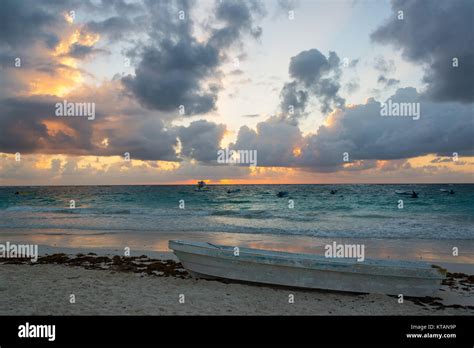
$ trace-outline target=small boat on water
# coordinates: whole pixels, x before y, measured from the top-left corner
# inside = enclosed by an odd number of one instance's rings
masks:
[[[223,278],[242,281],[294,287],[366,293],[375,293],[410,296],[429,296],[435,294],[438,290],[445,273],[444,269],[422,262],[415,261],[371,260],[367,259],[363,262],[358,262],[354,259],[343,259],[329,258],[319,255],[264,250],[241,247],[224,246],[201,242],[170,240],[169,245],[184,267],[193,275],[199,278]]]
[[[196,187],[195,191],[208,191],[209,189],[204,181],[199,181],[197,184],[197,189]]]
[[[407,191],[399,190],[395,190],[395,193],[399,195],[407,195],[411,197],[412,198],[418,198],[419,194],[414,191],[411,192]]]
[[[401,195],[411,195],[412,193],[408,191],[400,190],[395,190],[395,193]]]

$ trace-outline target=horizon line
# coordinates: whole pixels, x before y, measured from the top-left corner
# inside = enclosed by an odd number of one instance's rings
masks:
[[[387,183],[360,183],[355,182],[351,183],[272,183],[264,184],[266,183],[225,184],[220,183],[212,184],[205,184],[208,186],[265,186],[288,185],[473,185],[474,182],[449,182],[427,183],[420,182],[404,183],[397,182]],[[49,185],[43,185],[0,185],[0,188],[15,187],[74,187],[95,186],[99,187],[116,186],[196,186],[196,184],[77,184]]]

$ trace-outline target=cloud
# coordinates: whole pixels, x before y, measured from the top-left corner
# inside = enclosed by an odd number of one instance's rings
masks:
[[[87,0],[82,1],[76,0],[52,1],[43,2],[26,0],[22,1],[13,1],[8,0],[0,2],[0,63],[4,68],[2,72],[2,84],[10,87],[0,89],[0,99],[20,95],[64,95],[71,90],[78,87],[88,73],[81,68],[81,60],[86,59],[97,53],[109,53],[104,49],[94,48],[100,36],[87,30],[83,23],[78,20],[84,12],[90,15],[94,13],[101,14],[96,5]],[[74,22],[68,21],[66,14],[73,10],[78,16]]]
[[[353,68],[354,68],[359,64],[360,60],[361,59],[354,59],[350,60],[350,61],[348,65],[348,67]]]
[[[222,124],[216,124],[205,120],[193,121],[188,127],[180,127],[178,132],[182,147],[181,150],[181,155],[203,162],[209,162],[216,161],[217,157],[217,152],[220,147],[219,145],[223,137],[226,130],[226,126]]]
[[[272,17],[275,18],[282,16],[288,17],[289,13],[289,11],[295,11],[300,5],[300,1],[298,0],[278,0],[275,7],[274,12]]]
[[[190,38],[188,40],[180,41],[175,43],[165,38],[159,46],[145,48],[141,57],[141,61],[135,71],[135,76],[127,76],[122,79],[125,87],[131,91],[145,107],[162,111],[174,111],[177,116],[179,106],[183,104],[186,115],[202,114],[214,110],[218,90],[211,85],[204,86],[202,81],[209,77],[215,75],[215,70],[219,62],[219,52],[211,46],[203,45]]]
[[[390,99],[394,102],[417,102],[421,104],[421,116],[419,120],[401,117],[380,117],[381,104],[370,98],[366,104],[359,105],[334,114],[328,125],[321,126],[316,135],[311,136],[302,152],[302,161],[314,167],[333,165],[342,165],[343,153],[348,152],[350,160],[389,160],[409,158],[433,153],[440,154],[451,154],[457,152],[464,155],[473,153],[472,142],[472,130],[465,126],[472,117],[471,109],[466,105],[451,103],[437,103],[427,100],[420,96],[414,88],[404,88],[398,90]]]
[[[300,1],[298,0],[278,0],[277,2],[277,6],[282,9],[287,11],[290,10],[294,9],[299,6]]]
[[[25,76],[25,70],[34,69],[38,65],[50,64],[52,69],[57,63],[54,58],[49,57],[68,30],[68,24],[61,15],[68,4],[52,2],[42,6],[39,2],[31,0],[20,1],[10,0],[0,1],[0,64],[2,68],[2,85],[9,87],[0,89],[0,98],[7,95],[11,96],[19,92],[26,92],[31,84],[33,76]],[[16,58],[20,58],[21,68],[14,65]],[[19,74],[20,70],[24,74]]]
[[[355,92],[360,89],[360,84],[358,79],[352,79],[345,85],[345,89],[347,92],[347,93],[351,94]]]
[[[436,157],[429,162],[432,163],[436,163],[434,164],[443,163],[451,163],[455,165],[466,165],[470,163],[466,161],[456,160],[455,161],[453,157]]]
[[[2,0],[0,4],[0,64],[3,68],[0,94],[0,152],[76,156],[121,156],[128,151],[134,159],[148,161],[154,166],[153,161],[172,161],[177,166],[192,168],[197,160],[204,167],[180,172],[183,180],[194,174],[219,176],[212,169],[218,148],[226,131],[225,125],[202,120],[191,122],[189,126],[173,126],[173,119],[182,118],[177,107],[183,105],[187,116],[202,114],[215,110],[222,84],[226,64],[234,57],[245,60],[244,39],[260,39],[262,32],[259,21],[267,11],[259,1],[216,0],[213,10],[202,18],[196,15],[195,1],[85,1],[71,0],[58,2],[18,1]],[[397,102],[421,102],[421,118],[417,121],[407,118],[385,118],[380,116],[380,102],[370,98],[365,104],[345,107],[345,99],[340,96],[341,60],[335,52],[324,54],[316,49],[305,50],[291,57],[288,68],[289,80],[279,83],[281,115],[259,122],[255,130],[242,126],[232,148],[258,150],[258,164],[265,167],[278,166],[324,173],[341,170],[353,173],[375,169],[389,173],[412,169],[406,159],[433,153],[439,156],[451,156],[454,151],[461,156],[472,155],[472,107],[455,101],[472,102],[472,41],[472,36],[465,26],[473,5],[457,0],[436,8],[430,3],[394,1],[394,8],[405,10],[405,21],[390,20],[372,34],[373,41],[398,46],[405,58],[426,68],[424,80],[428,85],[427,93],[421,95],[411,88],[399,89],[391,98]],[[87,65],[80,65],[82,60],[105,50],[96,47],[99,33],[112,52],[127,52],[135,67],[134,75],[118,75],[111,82],[103,81],[100,87],[88,86],[85,81]],[[92,122],[82,118],[58,118],[54,116],[54,103],[64,100],[96,103],[96,119]],[[315,134],[304,134],[298,125],[300,118],[307,116],[312,102],[318,102],[322,112],[331,114]],[[378,73],[378,88],[398,86],[399,81],[389,76],[396,70],[392,60],[378,56],[374,66]],[[52,159],[50,171],[41,175],[83,174],[77,161]],[[230,71],[232,84],[248,83],[240,69]],[[78,21],[69,24],[63,16],[69,9],[78,12]],[[355,78],[343,87],[351,93],[360,87]],[[12,63],[17,56],[22,58],[22,68],[15,68]],[[459,57],[459,68],[451,68],[452,56]],[[349,153],[350,163],[342,162],[344,152]],[[294,8],[294,4],[280,2],[278,6]],[[121,166],[111,173],[119,179]],[[185,20],[179,20],[178,14],[183,9]],[[422,8],[433,15],[433,19],[422,13]],[[413,23],[413,16],[420,18],[420,23]],[[352,60],[348,66],[355,66],[359,60]],[[427,174],[436,171],[432,168],[426,167]],[[242,116],[253,118],[259,114]]]
[[[393,60],[391,59],[386,60],[383,56],[379,56],[374,59],[374,68],[379,71],[385,74],[394,73],[396,70],[395,64]]]
[[[11,94],[0,94],[0,152],[29,154],[34,153],[75,155],[120,156],[129,151],[133,159],[150,160],[181,161],[185,158],[204,162],[215,159],[217,149],[225,131],[225,126],[206,121],[194,121],[187,127],[174,127],[169,122],[170,118],[179,117],[178,107],[183,104],[187,115],[204,113],[214,108],[219,87],[211,78],[220,78],[219,68],[225,57],[227,48],[240,40],[242,35],[258,36],[254,20],[265,12],[258,1],[215,3],[220,26],[209,30],[209,40],[197,40],[194,34],[194,25],[191,19],[193,1],[127,3],[123,1],[96,3],[85,1],[72,1],[45,3],[25,2],[1,2],[2,14],[17,15],[16,23],[9,17],[1,24],[6,30],[0,33],[0,62],[8,66],[8,77],[14,83],[17,76],[26,76],[24,87],[18,88],[9,81]],[[94,53],[104,51],[93,46],[101,33],[110,36],[148,27],[147,44],[139,43],[135,51],[138,62],[136,75],[101,83],[100,87],[76,85],[77,72],[83,72],[73,64],[63,64],[61,59],[84,59]],[[81,117],[59,118],[55,116],[55,104],[65,99],[71,102],[88,102],[96,104],[96,120],[90,121]],[[101,18],[104,12],[110,17],[103,20],[97,19],[84,24],[67,22],[63,15],[71,9],[96,14],[91,18]],[[47,87],[63,87],[64,75],[72,79],[66,81],[76,88],[63,96],[55,89],[38,90],[32,94],[28,88],[33,80],[39,80]],[[17,73],[12,63],[15,56],[10,53],[14,44],[17,51],[29,52],[22,60],[22,74]],[[21,31],[24,37],[15,38],[18,33],[18,19],[30,19],[35,28],[26,23]],[[224,28],[232,28],[226,42],[213,39]],[[50,48],[48,39],[55,36],[62,49],[58,52],[53,44]],[[180,21],[177,13],[183,9],[187,20]],[[136,20],[140,15],[143,23],[137,27]],[[45,47],[35,47],[43,42]],[[181,154],[176,152],[181,144]]]
[[[55,115],[55,103],[62,100],[51,96],[35,96],[29,97],[6,98],[0,101],[0,151],[12,153],[18,152],[25,153],[60,153],[85,154],[95,149],[91,144],[92,132],[91,124],[84,117],[70,118],[66,121],[58,119]]]
[[[275,116],[265,121],[258,123],[256,131],[244,126],[240,128],[235,144],[230,144],[229,147],[238,150],[257,150],[258,166],[279,166],[286,167],[291,166],[294,161],[293,151],[295,145],[302,141],[302,137],[301,132],[296,125],[283,121]]]
[[[298,119],[302,117],[305,113],[305,110],[308,102],[309,96],[309,92],[304,89],[298,89],[298,85],[296,81],[294,81],[289,83],[285,83],[280,93],[280,97],[281,101],[280,105],[282,112],[286,114],[288,118],[293,122],[297,123]]]
[[[296,80],[301,82],[308,88],[317,83],[323,75],[329,73],[332,69],[337,70],[339,67],[339,58],[335,52],[330,52],[328,59],[319,51],[316,49],[310,49],[312,50],[303,51],[291,58],[290,62],[289,71],[290,76]]]
[[[225,1],[217,1],[215,19],[224,23],[223,27],[213,30],[210,40],[210,44],[219,47],[227,47],[231,45],[236,41],[240,39],[243,33],[249,33],[255,38],[261,37],[262,32],[262,28],[254,24],[256,19],[265,15],[265,10],[263,5],[260,1],[252,0],[245,1],[237,0],[229,0]]]
[[[340,60],[338,56],[335,52],[329,52],[327,59],[318,49],[310,49],[312,50],[303,51],[290,59],[289,69],[289,73],[293,80],[285,84],[280,94],[281,102],[280,107],[283,113],[287,113],[290,107],[294,110],[294,114],[288,116],[295,121],[303,115],[310,96],[315,96],[320,103],[321,112],[326,113],[330,112],[334,107],[343,108],[346,100],[339,95],[341,70],[340,69]]]
[[[177,133],[174,128],[168,129],[160,119],[156,118],[143,118],[136,121],[136,117],[128,117],[122,119],[118,125],[112,129],[103,129],[98,127],[97,131],[100,135],[98,139],[107,138],[109,143],[108,147],[101,150],[97,155],[104,155],[109,156],[118,155],[123,156],[125,152],[129,152],[132,159],[147,160],[176,161],[180,161],[176,153],[176,147],[178,146]]]
[[[235,69],[233,70],[227,74],[230,75],[237,75],[235,76],[243,75],[244,73],[244,71],[240,69]]]
[[[386,78],[385,76],[381,75],[379,75],[377,82],[384,85],[386,87],[391,87],[399,84],[400,82],[400,80],[392,78]]]
[[[434,1],[412,0],[392,0],[392,7],[393,13],[388,21],[372,33],[371,37],[374,42],[393,45],[401,50],[404,58],[416,64],[424,64],[426,68],[423,80],[427,85],[426,95],[434,100],[447,101],[474,102],[474,85],[473,81],[474,71],[474,33],[472,27],[474,12],[474,2],[467,0],[452,0],[441,5]],[[398,13],[401,9],[405,15],[403,20],[398,20]],[[453,58],[457,58],[459,62],[459,67],[453,67]]]
[[[84,117],[55,117],[55,103],[64,101],[62,99],[52,96],[17,97],[0,100],[0,152],[29,154],[34,153],[75,155],[114,156],[123,156],[125,152],[130,153],[132,159],[171,161],[179,162],[186,158],[205,162],[215,159],[217,149],[225,131],[225,126],[202,120],[193,122],[187,127],[175,127],[168,125],[156,115],[156,112],[145,109],[121,93],[119,80],[97,89],[92,88],[77,95],[68,95],[68,102],[94,102],[96,106],[96,118],[91,121]],[[180,157],[177,151],[180,142],[182,147]]]
[[[91,21],[86,24],[86,30],[92,32],[107,36],[111,41],[119,40],[123,38],[125,34],[136,30],[138,26],[133,22],[129,18],[120,16],[114,16],[101,21]]]
[[[395,72],[396,71],[396,67],[393,59],[386,59],[382,56],[379,56],[374,59],[374,68],[381,73],[377,79],[377,83],[382,84],[386,88],[398,85],[400,82],[400,80],[394,78],[390,78],[386,76]]]
[[[189,17],[192,8],[191,1],[180,1],[176,3],[166,2],[148,2],[148,11],[152,17],[149,35],[153,44],[140,47],[139,63],[135,71],[135,76],[129,75],[122,79],[125,87],[147,108],[163,111],[173,111],[177,112],[180,105],[184,106],[185,115],[203,114],[215,109],[219,90],[219,67],[226,56],[225,49],[238,41],[243,33],[249,33],[257,38],[261,31],[253,25],[254,17],[258,14],[262,14],[263,10],[259,2],[255,1],[242,2],[238,1],[216,2],[215,18],[225,25],[216,29],[210,28],[210,36],[207,41],[197,40],[193,33],[193,22]],[[179,11],[184,11],[184,19],[180,20],[178,15]]]
[[[400,160],[434,153],[443,156],[450,156],[455,152],[462,156],[470,156],[474,153],[472,143],[472,128],[465,126],[472,121],[472,110],[469,106],[458,103],[441,103],[428,100],[421,95],[413,88],[400,88],[390,99],[394,102],[413,102],[421,104],[421,116],[419,120],[405,117],[381,117],[381,103],[371,98],[366,103],[349,107],[344,110],[338,109],[331,114],[325,124],[319,127],[317,133],[303,136],[297,125],[288,123],[280,118],[272,118],[257,125],[257,132],[242,126],[239,132],[236,147],[246,146],[258,150],[258,166],[280,166],[306,168],[313,171],[330,172],[340,170],[349,165],[349,169],[365,168],[376,160]],[[352,164],[344,161],[344,153],[347,153]],[[297,147],[299,152],[293,152]]]
[[[6,47],[14,50],[23,46],[29,45],[40,42],[50,49],[54,47],[59,41],[59,37],[56,33],[60,31],[66,24],[60,13],[51,11],[50,7],[44,7],[38,6],[38,2],[33,0],[16,1],[14,0],[2,0],[0,3],[0,48]],[[61,7],[59,3],[54,6]]]
[[[69,51],[67,55],[77,59],[83,59],[94,54],[101,53],[106,53],[107,51],[103,49],[97,49],[92,46],[84,45],[77,43],[73,43],[75,44],[72,44]]]

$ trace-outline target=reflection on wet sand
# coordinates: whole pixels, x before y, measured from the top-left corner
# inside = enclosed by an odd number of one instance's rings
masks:
[[[81,231],[74,232],[69,229],[67,235],[61,231],[46,231],[40,234],[23,233],[17,230],[2,230],[0,236],[0,240],[25,242],[55,247],[90,249],[99,248],[123,250],[124,246],[134,250],[153,251],[169,251],[167,242],[171,239],[189,240],[209,242],[216,244],[242,246],[260,249],[304,253],[323,254],[325,245],[333,242],[351,244],[365,244],[366,258],[436,261],[441,262],[463,263],[474,264],[474,240],[444,240],[440,241],[430,240],[373,239],[321,238],[316,238],[305,236],[293,236],[261,234],[257,235],[244,233],[198,232],[178,232],[174,233],[166,232],[153,233],[120,232],[99,233],[95,232],[85,233]],[[457,247],[461,250],[458,256],[452,256],[452,247]]]

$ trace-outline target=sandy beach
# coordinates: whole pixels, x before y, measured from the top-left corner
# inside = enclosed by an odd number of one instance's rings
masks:
[[[427,298],[406,298],[401,305],[395,296],[349,293],[276,287],[215,280],[194,279],[183,270],[172,253],[154,253],[151,258],[143,256],[124,257],[83,252],[75,255],[58,253],[40,257],[37,263],[15,259],[0,261],[0,315],[474,315],[474,303],[471,295],[474,289],[473,277],[460,273],[449,273],[439,292],[439,297]],[[289,303],[289,296],[294,294],[294,303]],[[70,301],[72,293],[75,298],[75,304]]]

